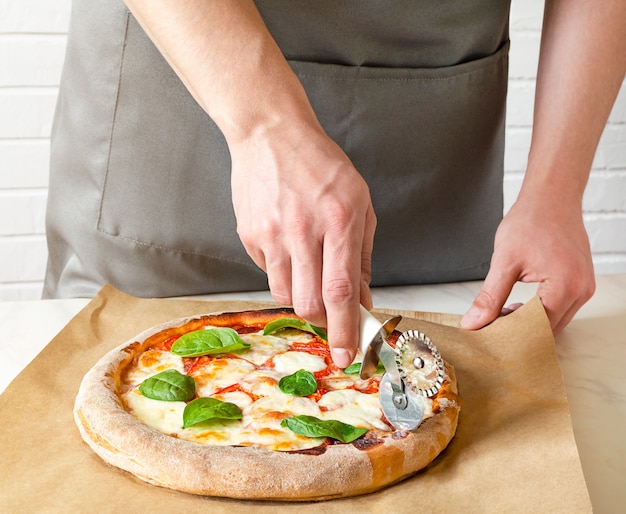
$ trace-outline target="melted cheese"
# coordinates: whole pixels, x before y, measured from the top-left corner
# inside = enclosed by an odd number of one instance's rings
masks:
[[[262,396],[270,396],[275,394],[278,389],[278,383],[281,377],[280,375],[273,370],[256,370],[243,377],[240,383],[241,387],[255,395]]]
[[[127,385],[132,387],[137,386],[151,376],[168,369],[174,369],[184,374],[184,368],[183,359],[179,356],[170,352],[165,352],[149,349],[139,356],[137,365],[131,368],[126,378]]]
[[[381,418],[381,410],[378,394],[366,394],[356,390],[350,389],[344,389],[342,390],[334,390],[324,394],[318,402],[319,407],[324,409],[321,416],[322,419],[333,419],[356,426],[368,428],[374,428],[386,431],[391,429]]]
[[[323,358],[319,356],[300,351],[287,351],[287,352],[277,355],[273,358],[275,370],[283,376],[290,375],[301,369],[304,369],[313,372],[321,371],[325,369],[327,365]]]
[[[391,430],[384,421],[377,393],[367,394],[357,389],[367,390],[370,383],[337,370],[320,383],[320,392],[327,391],[316,401],[311,397],[297,397],[281,392],[277,384],[281,378],[302,369],[315,373],[326,369],[327,365],[323,357],[301,351],[289,351],[290,345],[293,341],[305,342],[314,338],[297,331],[282,331],[280,336],[263,336],[261,332],[241,336],[252,348],[236,357],[213,357],[197,362],[190,374],[195,379],[197,396],[212,397],[236,404],[242,411],[242,420],[208,422],[182,429],[185,402],[168,402],[148,399],[139,392],[138,387],[143,380],[165,369],[176,369],[184,374],[184,360],[168,351],[147,350],[125,377],[123,398],[129,411],[149,426],[166,434],[201,444],[255,446],[277,450],[291,450],[313,448],[323,443],[325,438],[312,438],[298,435],[280,424],[284,418],[299,415],[308,415],[323,419],[331,419],[368,429]]]
[[[198,396],[207,397],[226,387],[230,386],[237,383],[247,375],[255,370],[255,366],[246,360],[237,358],[216,358],[211,360],[196,371],[192,372],[191,375],[194,379],[196,384],[196,391]]]
[[[124,399],[133,414],[147,425],[166,434],[176,434],[182,427],[183,412],[186,405],[186,402],[167,402],[151,399],[144,396],[140,393],[138,389],[132,389],[124,395]]]
[[[241,354],[241,357],[257,365],[261,365],[262,364],[278,352],[283,352],[289,349],[289,341],[285,339],[273,336],[264,336],[260,334],[246,334],[241,336],[241,339],[252,346],[247,352]]]

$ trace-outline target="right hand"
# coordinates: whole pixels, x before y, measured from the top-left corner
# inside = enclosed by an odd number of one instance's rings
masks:
[[[367,186],[348,158],[320,127],[304,89],[267,28],[253,0],[233,0],[220,2],[159,0],[126,0],[134,15],[193,96],[224,134],[232,159],[232,193],[239,234],[246,249],[256,264],[267,272],[271,291],[277,301],[294,307],[296,313],[315,324],[327,327],[335,363],[347,367],[357,351],[359,322],[359,301],[366,307],[371,308],[369,285],[371,253],[376,222]]]
[[[371,270],[371,257],[376,221],[367,185],[344,152],[318,127],[299,129],[295,123],[257,131],[244,140],[230,146],[232,162],[232,194],[239,235],[246,250],[257,265],[267,272],[271,294],[278,303],[292,306],[297,314],[315,325],[327,327],[332,356],[335,364],[342,368],[348,366],[354,358],[358,344],[360,302],[369,309],[372,303],[369,285]]]

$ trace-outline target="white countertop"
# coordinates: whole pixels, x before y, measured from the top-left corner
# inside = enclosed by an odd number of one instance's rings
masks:
[[[568,396],[573,428],[588,489],[595,513],[626,513],[626,275],[602,275],[597,277],[597,291],[593,298],[581,309],[573,321],[556,339],[558,355]],[[3,329],[0,344],[0,392],[4,391],[8,385],[67,323],[88,303],[87,299],[0,302],[0,325]],[[386,308],[463,314],[480,288],[481,281],[440,285],[375,288],[373,294],[375,308]],[[272,300],[267,292],[207,295],[206,299]],[[508,303],[528,301],[534,294],[537,287],[527,284],[517,284]]]

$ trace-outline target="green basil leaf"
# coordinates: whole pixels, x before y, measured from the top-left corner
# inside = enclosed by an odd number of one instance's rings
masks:
[[[192,377],[185,375],[174,369],[169,369],[150,377],[142,382],[139,387],[139,391],[147,398],[164,401],[188,401],[192,399],[195,393],[195,383]]]
[[[328,339],[326,331],[321,327],[315,326],[305,321],[295,318],[280,318],[269,323],[265,326],[263,334],[265,335],[269,335],[286,328],[295,328],[316,335],[327,342]]]
[[[360,373],[361,366],[362,362],[358,362],[352,364],[343,370],[345,374],[356,374]],[[376,374],[381,374],[385,372],[385,369],[382,363],[382,362],[379,361],[378,366],[376,372]]]
[[[212,420],[236,420],[242,418],[242,411],[237,405],[228,402],[224,402],[214,398],[197,398],[186,405],[183,414],[183,429],[202,422]]]
[[[322,420],[312,416],[301,415],[293,417],[286,418],[281,422],[281,426],[286,427],[295,433],[309,437],[329,437],[347,443],[354,441],[366,433],[368,429],[356,427],[336,420]]]
[[[228,328],[213,328],[211,329],[193,331],[183,335],[175,341],[171,348],[171,352],[183,357],[194,357],[206,355],[211,355],[236,352],[249,349],[250,345],[242,340],[239,335],[235,330]]]
[[[282,377],[279,382],[278,386],[283,393],[295,396],[308,396],[314,393],[317,389],[318,384],[313,374],[306,370],[302,369],[295,372],[294,374]]]
[[[360,370],[362,363],[358,362],[359,363],[354,363],[350,365],[343,370],[345,374],[356,374],[360,372]]]
[[[313,325],[307,323],[311,328],[315,334],[323,340],[328,342],[328,338],[326,330],[324,328]]]

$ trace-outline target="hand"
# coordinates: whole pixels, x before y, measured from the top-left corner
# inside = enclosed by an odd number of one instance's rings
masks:
[[[343,151],[319,128],[299,130],[294,123],[286,127],[255,134],[240,144],[231,145],[233,203],[237,219],[238,233],[247,251],[256,264],[267,272],[271,294],[280,304],[293,305],[295,313],[314,324],[327,327],[333,360],[340,367],[347,367],[356,355],[359,329],[359,303],[371,309],[371,296],[369,288],[371,257],[376,221],[367,185]]]
[[[545,308],[553,330],[556,334],[566,326],[578,310],[594,294],[595,282],[589,242],[584,227],[580,208],[561,203],[553,198],[525,197],[517,202],[503,220],[496,233],[495,246],[490,269],[483,286],[461,323],[464,328],[471,329],[481,328],[492,321],[498,316],[516,281],[539,283],[537,292]]]
[[[465,328],[479,328],[495,319],[516,281],[539,282],[538,292],[556,334],[563,329],[582,305],[593,295],[595,284],[589,241],[583,225],[581,203],[596,148],[626,71],[626,33],[623,29],[623,21],[626,11],[626,2],[604,2],[601,9],[593,2],[568,2],[564,0],[546,2],[533,115],[533,130],[527,168],[519,198],[502,222],[497,232],[491,266],[482,289],[461,322]]]

